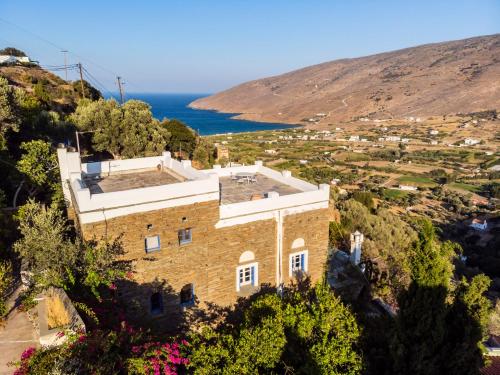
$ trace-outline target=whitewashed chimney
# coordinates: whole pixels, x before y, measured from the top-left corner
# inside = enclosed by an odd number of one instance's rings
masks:
[[[351,263],[355,265],[359,265],[361,258],[362,248],[362,244],[364,240],[364,238],[363,234],[358,231],[354,232],[356,233],[351,234],[350,238],[351,246],[351,252],[350,257]]]

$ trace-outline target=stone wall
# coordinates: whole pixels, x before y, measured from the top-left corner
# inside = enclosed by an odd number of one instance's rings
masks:
[[[289,254],[304,250],[308,250],[308,273],[313,283],[320,280],[324,275],[327,258],[329,234],[329,209],[321,209],[293,215],[284,216],[283,233],[283,281],[289,280]],[[299,248],[292,249],[292,244],[294,240],[300,238],[304,239],[304,246]]]
[[[149,311],[151,294],[162,290],[165,314],[153,318],[158,324],[175,325],[182,323],[181,314],[175,318],[175,312],[182,312],[179,294],[182,287],[193,282],[198,303],[197,309],[203,310],[211,306],[229,306],[236,302],[238,297],[245,296],[243,292],[236,292],[236,267],[245,264],[239,262],[241,254],[246,251],[252,251],[259,266],[259,284],[276,285],[277,221],[273,219],[256,221],[244,224],[216,229],[215,225],[219,219],[219,201],[207,202],[124,216],[111,219],[107,221],[82,225],[81,230],[83,237],[87,239],[105,237],[112,239],[121,235],[126,251],[124,259],[132,261],[135,270],[133,279],[118,285],[118,293],[127,303],[129,312],[136,317],[151,317]],[[309,251],[309,273],[314,282],[322,277],[327,255],[328,233],[328,208],[303,213],[285,216],[283,222],[283,281],[288,282],[289,254],[303,249],[291,249],[292,242],[297,238],[303,238],[305,243],[304,249]],[[160,235],[161,250],[146,255],[144,243],[145,236]],[[178,230],[182,228],[192,228],[192,243],[185,245],[178,245]]]

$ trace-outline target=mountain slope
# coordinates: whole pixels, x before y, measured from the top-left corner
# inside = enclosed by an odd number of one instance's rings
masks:
[[[500,108],[500,34],[455,41],[424,45],[365,57],[332,61],[294,71],[281,75],[248,82],[208,97],[199,99],[190,104],[192,108],[208,109],[231,113],[242,113],[238,118],[285,123],[299,123],[320,113],[327,114],[320,122],[326,124],[341,121],[349,121],[358,117],[385,118],[400,118],[406,116],[423,116],[456,113],[463,113]]]

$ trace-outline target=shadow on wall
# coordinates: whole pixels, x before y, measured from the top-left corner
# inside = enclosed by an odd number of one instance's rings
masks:
[[[247,297],[241,297],[231,306],[222,306],[209,302],[201,303],[189,287],[189,283],[178,294],[166,280],[155,279],[153,282],[140,284],[131,280],[124,280],[117,283],[117,297],[122,300],[127,320],[134,326],[153,330],[157,333],[181,334],[191,330],[196,330],[205,325],[216,326],[221,325],[233,325],[241,322],[245,310],[260,296],[271,292],[278,293],[277,289],[268,284],[261,284],[259,289],[253,294]],[[292,285],[291,288],[304,290],[310,288],[310,281],[307,277],[298,281],[296,285]]]

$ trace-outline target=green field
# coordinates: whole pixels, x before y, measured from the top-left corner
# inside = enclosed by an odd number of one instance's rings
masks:
[[[384,197],[388,199],[397,199],[405,197],[410,193],[408,191],[404,191],[396,189],[385,189],[383,195],[384,193]]]
[[[417,185],[417,186],[426,187],[433,187],[437,185],[431,178],[418,176],[402,176],[398,178],[398,182],[402,184]]]
[[[465,190],[471,192],[476,193],[481,191],[481,187],[479,186],[463,183],[462,183],[455,182],[448,185],[449,187],[458,189]]]

